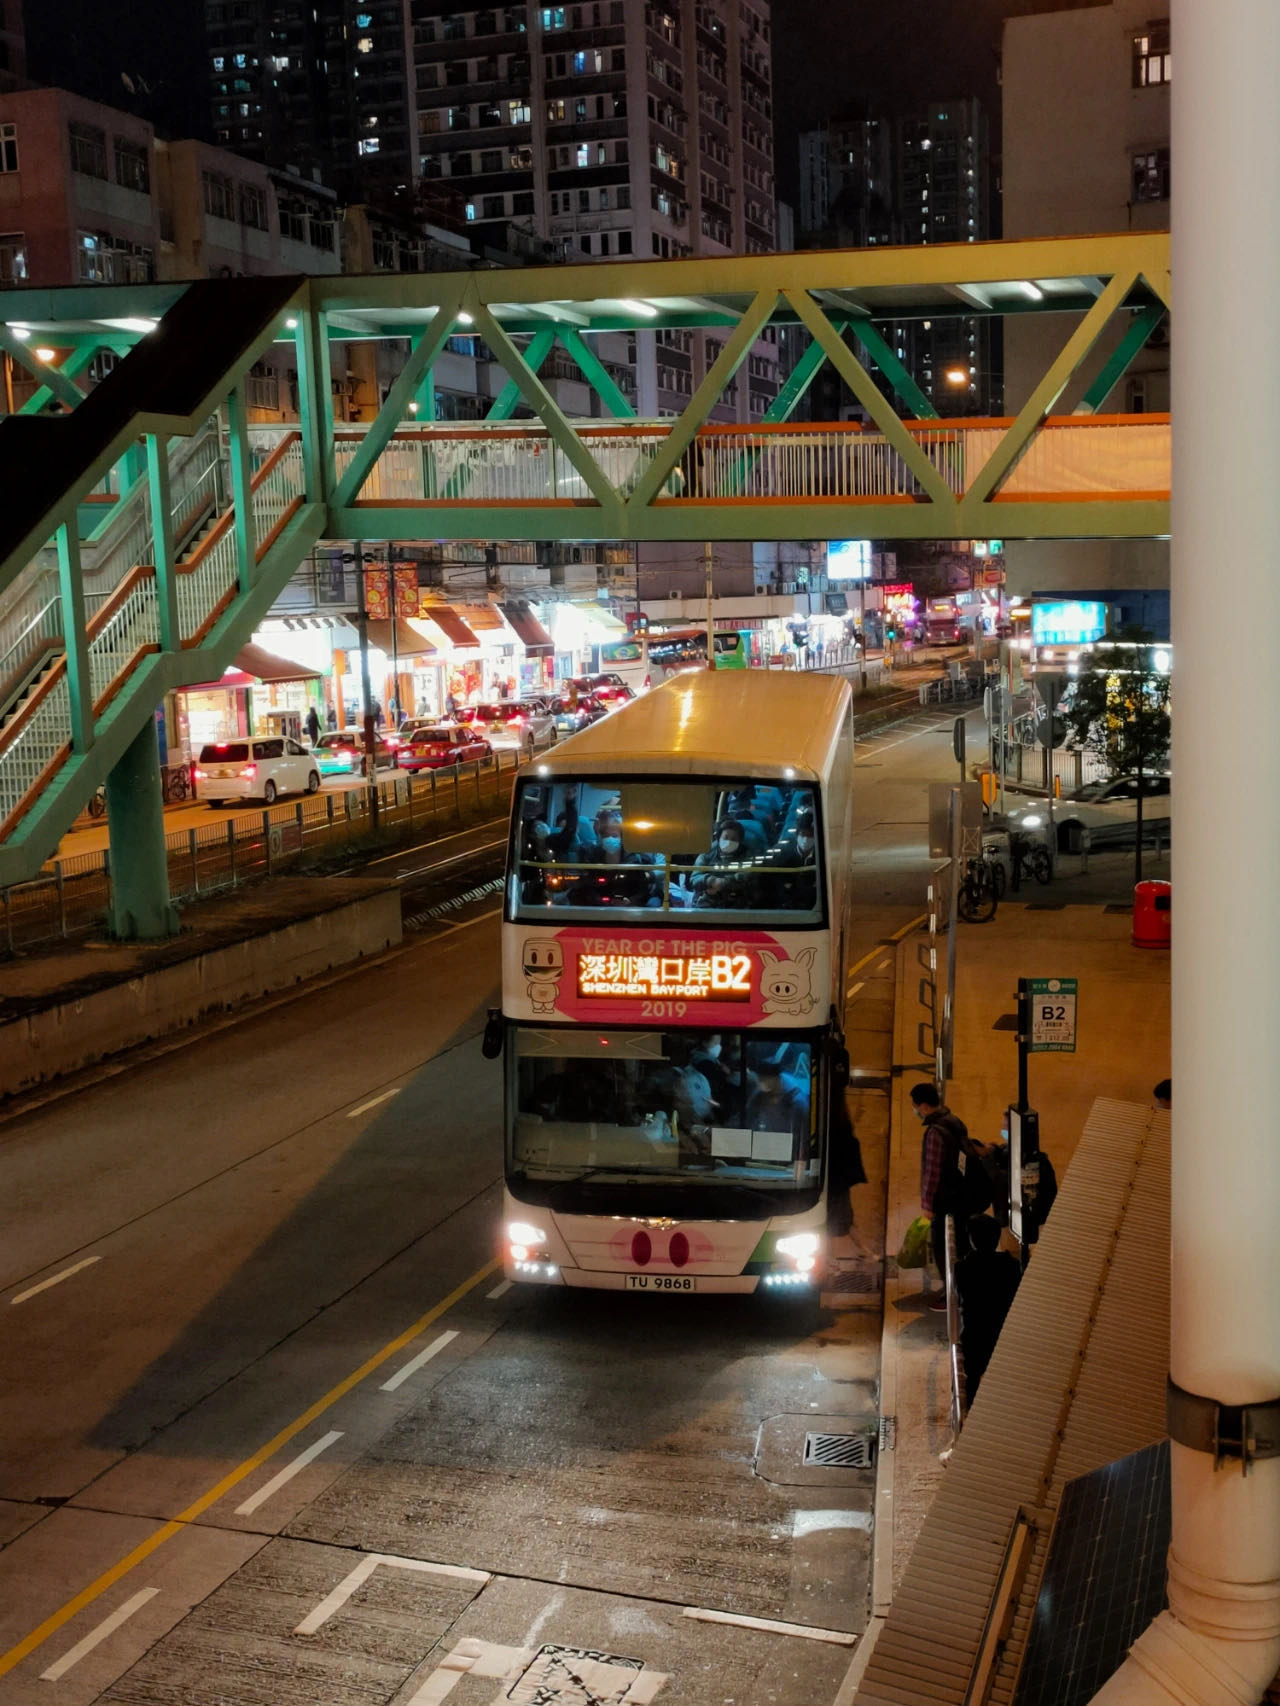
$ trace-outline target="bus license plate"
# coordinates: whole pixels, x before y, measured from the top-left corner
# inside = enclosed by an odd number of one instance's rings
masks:
[[[690,1276],[678,1276],[654,1274],[632,1274],[625,1275],[627,1289],[690,1292],[696,1291],[695,1279]]]

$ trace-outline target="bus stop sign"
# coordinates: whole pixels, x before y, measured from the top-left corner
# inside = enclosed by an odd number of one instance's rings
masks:
[[[1029,1046],[1032,1052],[1075,1052],[1076,1042],[1077,980],[1073,978],[1034,978],[1028,980],[1031,999],[1031,1034]]]

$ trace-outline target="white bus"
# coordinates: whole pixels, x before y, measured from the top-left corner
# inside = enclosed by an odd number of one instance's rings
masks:
[[[827,1194],[829,1112],[842,1087],[845,937],[851,849],[853,734],[850,687],[829,676],[705,671],[677,678],[560,745],[522,778],[514,798],[503,926],[502,1050],[505,1067],[504,1273],[515,1282],[646,1291],[731,1292],[814,1285],[821,1272]]]

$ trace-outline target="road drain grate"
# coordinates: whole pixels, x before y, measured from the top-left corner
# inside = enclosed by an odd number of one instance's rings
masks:
[[[853,1268],[842,1268],[828,1274],[823,1283],[823,1291],[835,1294],[856,1293],[872,1293],[878,1291],[880,1286],[880,1263],[870,1261]]]
[[[809,1467],[870,1468],[874,1463],[876,1441],[874,1435],[866,1433],[849,1434],[811,1433],[805,1435],[803,1465]]]

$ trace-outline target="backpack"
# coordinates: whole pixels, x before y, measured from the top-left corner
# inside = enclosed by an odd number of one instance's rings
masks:
[[[970,1216],[985,1212],[992,1204],[993,1194],[991,1178],[963,1123],[954,1115],[948,1114],[930,1123],[930,1128],[941,1131],[944,1138],[944,1165],[936,1205],[944,1213],[951,1214],[962,1225]]]

